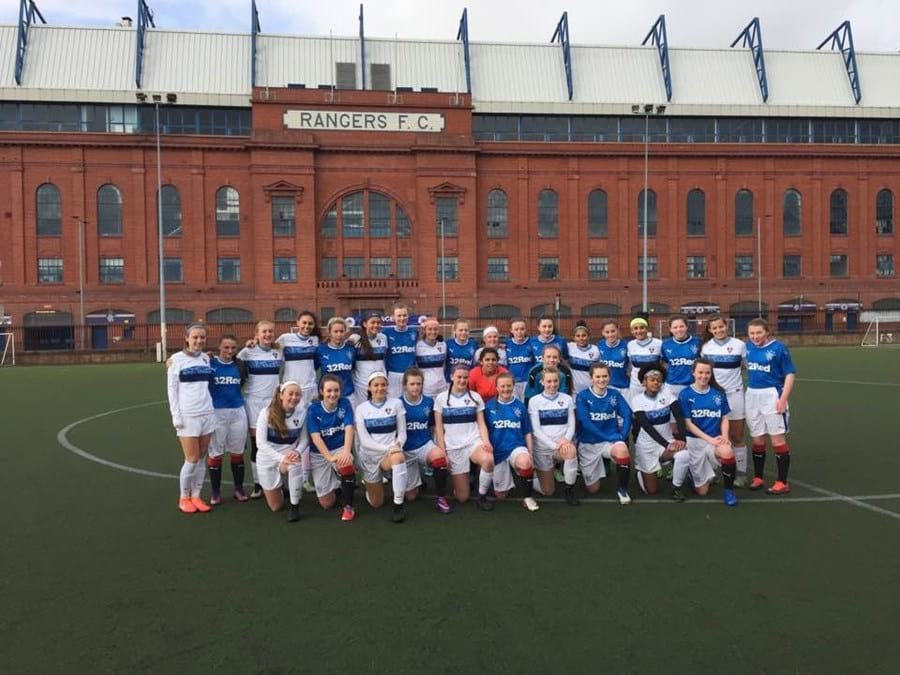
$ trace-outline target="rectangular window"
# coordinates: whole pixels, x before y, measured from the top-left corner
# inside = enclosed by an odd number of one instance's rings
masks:
[[[742,278],[752,278],[754,275],[754,265],[753,256],[735,256],[735,278],[741,279]]]
[[[894,265],[894,258],[892,254],[880,254],[876,256],[876,276],[879,278],[887,278],[895,276]]]
[[[508,281],[509,277],[509,272],[508,257],[489,257],[487,261],[487,268],[488,280],[493,281]]]
[[[390,64],[378,63],[372,63],[370,68],[371,78],[371,90],[391,91],[392,87],[391,79]]]
[[[363,258],[359,257],[345,257],[343,260],[343,275],[348,278],[354,279],[363,278],[365,275],[365,262]]]
[[[370,276],[373,278],[378,278],[382,279],[391,277],[393,273],[393,268],[392,259],[387,257],[374,257],[370,259]]]
[[[458,237],[458,200],[454,197],[437,197],[436,202],[437,237]]]
[[[370,191],[369,196],[369,216],[370,236],[374,238],[385,238],[391,236],[391,224],[390,201],[387,197]]]
[[[241,280],[241,262],[240,258],[234,257],[220,257],[217,262],[217,278],[220,283],[239,283]]]
[[[603,279],[608,279],[608,257],[604,256],[592,256],[588,258],[588,278],[592,280]]]
[[[802,274],[802,259],[800,255],[794,254],[785,254],[783,258],[783,278],[799,278]]]
[[[356,62],[337,62],[335,65],[335,85],[337,89],[356,89]]]
[[[715,142],[715,137],[716,119],[703,117],[698,118],[672,117],[669,121],[669,141],[675,143],[696,143]]]
[[[323,279],[336,279],[338,276],[338,266],[336,257],[323,257],[321,260],[321,274]]]
[[[646,279],[654,279],[658,278],[658,260],[656,256],[647,256],[646,273]],[[638,273],[639,279],[643,279],[645,267],[643,256],[638,256]]]
[[[843,254],[830,255],[830,277],[847,277],[849,273],[848,260],[848,256]]]
[[[43,284],[63,283],[63,262],[62,258],[38,258],[38,282]]]
[[[618,135],[618,123],[617,118],[613,117],[579,116],[573,116],[571,120],[572,140],[578,142],[616,142]]]
[[[124,283],[124,259],[119,257],[101,257],[99,263],[99,282],[106,283],[119,284]]]
[[[408,217],[405,211],[398,205],[396,208],[396,234],[398,238],[406,238],[411,236],[411,225]]]
[[[487,141],[513,141],[518,140],[519,128],[519,117],[514,115],[482,115],[476,114],[472,116],[473,135],[476,140]]]
[[[323,238],[333,238],[337,236],[337,212],[336,208],[332,208],[327,213],[322,224],[321,233]]]
[[[273,281],[277,283],[296,282],[297,278],[297,265],[295,257],[275,257],[273,260]]]
[[[413,259],[410,257],[399,257],[397,260],[397,276],[401,279],[409,279],[413,278]]]
[[[719,142],[738,143],[758,143],[763,141],[763,120],[760,118],[732,118],[727,117],[718,119],[718,136]]]
[[[183,274],[183,262],[181,257],[168,257],[164,259],[164,264],[163,268],[165,283],[183,283],[184,279]]]
[[[454,281],[459,279],[459,259],[455,256],[450,257],[437,257],[437,280]]]
[[[559,257],[538,257],[538,278],[541,280],[558,280],[560,277],[559,262]]]
[[[363,192],[356,192],[342,198],[341,204],[343,227],[343,236],[346,238],[363,238],[364,232]]]
[[[293,237],[295,234],[295,201],[293,197],[277,196],[272,198],[272,215],[273,235],[276,237]]]
[[[687,279],[705,279],[707,275],[706,258],[705,256],[687,256]]]
[[[521,118],[521,141],[569,141],[568,116],[553,116],[525,115]]]

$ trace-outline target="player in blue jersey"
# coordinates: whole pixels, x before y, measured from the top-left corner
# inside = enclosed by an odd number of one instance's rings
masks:
[[[469,321],[463,320],[457,320],[454,324],[453,337],[446,341],[447,355],[445,370],[445,376],[448,383],[450,382],[450,374],[454,366],[462,365],[471,370],[475,365],[475,354],[478,348],[477,340],[469,337],[470,331]]]
[[[667,369],[666,384],[676,395],[693,381],[691,370],[694,361],[700,354],[702,343],[701,338],[689,334],[687,319],[684,315],[675,315],[670,318],[669,323],[670,336],[663,340],[662,347],[662,360]]]
[[[590,343],[590,331],[586,324],[580,321],[575,327],[573,334],[573,341],[568,343],[568,364],[573,374],[573,391],[575,395],[591,387],[590,369],[593,364],[599,361],[600,354],[598,347]]]
[[[777,480],[766,491],[770,494],[779,495],[791,492],[788,477],[790,453],[786,438],[789,412],[788,401],[794,386],[796,369],[787,346],[771,337],[768,324],[764,319],[752,319],[748,326],[747,362],[748,384],[746,396],[747,423],[753,442],[752,453],[754,469],[754,477],[749,489],[756,490],[764,487],[763,476],[767,437],[771,442],[777,461]]]
[[[734,482],[736,474],[736,464],[728,434],[728,402],[725,393],[714,380],[712,362],[701,357],[696,359],[692,368],[694,382],[679,394],[679,403],[683,413],[688,434],[687,447],[689,458],[689,468],[696,493],[702,496],[708,494],[709,486],[715,475],[715,466],[720,465],[724,484],[723,501],[728,506],[738,505],[734,489]],[[673,488],[680,488],[682,477],[673,472]]]
[[[539,506],[533,496],[533,436],[528,412],[523,403],[514,397],[514,377],[507,371],[497,377],[498,396],[486,404],[485,418],[494,456],[493,482],[495,495],[498,500],[505,499],[509,491],[516,483],[521,491],[525,508],[532,512],[539,510]]]
[[[394,305],[392,314],[393,326],[384,327],[382,331],[387,339],[388,346],[385,363],[389,384],[389,396],[396,398],[402,394],[403,390],[402,379],[407,369],[415,366],[416,358],[416,343],[418,339],[418,333],[415,327],[409,327],[409,310],[407,305],[400,303]]]
[[[211,508],[200,496],[206,473],[205,457],[215,424],[214,408],[209,390],[209,383],[213,375],[208,356],[203,351],[206,344],[206,328],[201,324],[191,324],[185,330],[185,347],[171,357],[167,363],[167,393],[172,422],[179,440],[184,457],[184,462],[179,476],[180,492],[178,507],[184,513],[208,512]]]
[[[327,374],[321,378],[319,385],[320,399],[310,406],[307,413],[307,424],[311,442],[310,449],[311,469],[318,499],[323,509],[330,509],[336,504],[338,490],[343,501],[342,521],[351,521],[355,518],[354,493],[356,485],[354,459],[352,452],[354,435],[354,419],[352,406],[347,398],[342,396],[342,380],[338,376]]]
[[[600,355],[599,361],[609,366],[610,372],[610,387],[627,397],[629,386],[629,370],[630,364],[627,353],[626,343],[620,339],[618,324],[612,320],[605,320],[601,326],[602,339],[597,344]]]
[[[326,375],[335,375],[341,384],[341,397],[352,400],[354,393],[353,372],[356,356],[356,351],[353,345],[347,343],[347,323],[342,317],[332,317],[328,322],[326,327],[327,341],[318,346],[316,354],[316,365],[320,372],[320,378]]]
[[[453,510],[446,498],[448,470],[448,460],[445,450],[433,442],[434,418],[433,399],[423,395],[424,375],[418,368],[410,368],[403,375],[404,392],[401,398],[406,414],[407,435],[404,449],[407,465],[406,501],[412,501],[417,498],[422,482],[421,471],[426,466],[430,467],[433,473],[437,498],[436,507],[442,514],[448,514]]]
[[[536,362],[530,340],[527,333],[527,325],[524,319],[516,318],[510,322],[511,339],[506,342],[507,364],[508,369],[515,379],[515,395],[520,401],[524,401],[529,372]]]
[[[552,317],[548,315],[543,315],[538,319],[537,334],[531,338],[531,342],[532,348],[536,362],[541,362],[544,352],[544,348],[549,345],[555,345],[559,350],[562,359],[568,359],[568,348],[567,341],[562,337],[556,334],[555,329],[555,325]]]
[[[246,367],[236,356],[238,345],[235,335],[227,334],[220,338],[217,356],[210,359],[213,376],[209,386],[216,418],[215,430],[209,447],[208,464],[211,486],[210,504],[217,505],[221,503],[222,456],[229,454],[234,490],[233,494],[236,501],[245,502],[248,498],[243,491],[244,471],[244,448],[248,431],[248,426],[241,387],[246,377]]]
[[[631,467],[631,460],[627,444],[632,422],[632,412],[622,393],[609,389],[610,369],[604,364],[594,363],[588,371],[592,386],[577,395],[575,405],[578,460],[586,489],[591,494],[600,490],[600,481],[606,474],[604,460],[611,460],[616,464],[617,486],[617,498],[620,504],[625,505],[632,503],[628,489]]]
[[[574,391],[572,371],[562,360],[562,353],[556,345],[547,344],[544,348],[543,358],[530,369],[524,394],[524,403],[527,405],[531,398],[543,391],[543,382],[542,375],[545,368],[551,368],[558,372],[560,382],[558,390],[572,397]]]

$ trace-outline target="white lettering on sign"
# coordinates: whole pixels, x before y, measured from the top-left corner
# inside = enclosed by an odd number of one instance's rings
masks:
[[[284,128],[293,129],[328,131],[354,131],[415,132],[434,133],[441,132],[444,127],[444,115],[439,113],[414,113],[341,111],[325,110],[286,110],[283,116]]]

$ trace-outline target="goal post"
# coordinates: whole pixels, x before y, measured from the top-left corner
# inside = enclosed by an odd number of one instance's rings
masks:
[[[877,347],[900,346],[900,312],[872,312],[861,342],[861,347]]]
[[[11,332],[0,332],[0,367],[10,365],[14,366],[16,357],[15,348],[15,334]]]

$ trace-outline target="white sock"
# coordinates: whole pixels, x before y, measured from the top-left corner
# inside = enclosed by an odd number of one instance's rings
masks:
[[[304,479],[308,476],[311,468],[311,463],[309,451],[307,449],[301,453],[301,465],[304,475]]]
[[[573,458],[564,460],[563,467],[563,471],[565,484],[571,486],[575,484],[577,479],[578,465],[577,458]]]
[[[394,504],[403,504],[407,482],[407,467],[404,461],[392,467],[392,479],[393,500]]]
[[[493,471],[489,472],[482,468],[479,473],[479,478],[478,495],[487,495],[493,480]]]
[[[196,464],[193,474],[193,478],[191,494],[192,497],[200,497],[201,491],[206,477],[207,469],[205,460],[202,457]]]
[[[687,450],[681,450],[674,455],[672,479],[673,487],[677,488],[682,486],[689,470],[689,454]]]
[[[257,462],[251,462],[251,471],[254,483],[255,484],[259,484],[259,478],[257,466]]]
[[[737,471],[740,474],[747,474],[747,449],[745,445],[733,446],[733,451],[735,456]]]
[[[302,497],[302,487],[305,474],[299,464],[290,467],[288,471],[288,483],[290,498],[291,505],[298,505]]]
[[[544,494],[537,474],[535,474],[532,481],[534,491],[539,494],[543,495]]]
[[[181,469],[179,476],[180,493],[182,498],[188,498],[191,496],[193,484],[193,475],[198,463],[198,462],[193,463],[185,461]]]

